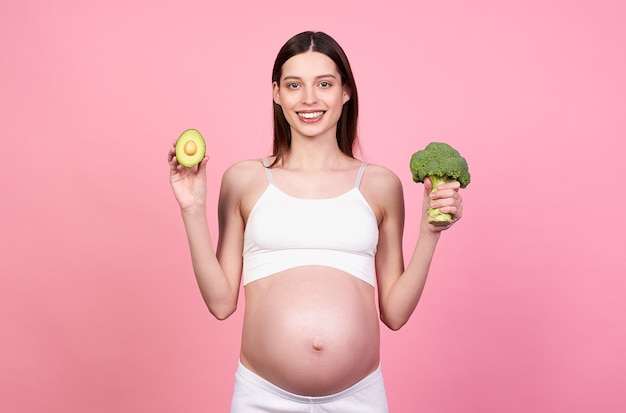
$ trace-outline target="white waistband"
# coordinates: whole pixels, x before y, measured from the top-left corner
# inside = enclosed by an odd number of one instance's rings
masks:
[[[247,368],[239,361],[236,375],[240,378],[248,381],[280,397],[304,404],[318,404],[327,403],[347,397],[372,385],[383,381],[380,364],[376,370],[351,387],[340,392],[325,396],[303,396],[291,393],[275,385],[259,376]]]

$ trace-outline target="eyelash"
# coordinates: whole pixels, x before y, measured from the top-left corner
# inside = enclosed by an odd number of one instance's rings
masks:
[[[318,84],[323,88],[328,88],[332,86],[332,85],[333,84],[328,81],[322,81]],[[290,89],[294,89],[300,86],[297,82],[291,82],[287,84],[286,87]]]

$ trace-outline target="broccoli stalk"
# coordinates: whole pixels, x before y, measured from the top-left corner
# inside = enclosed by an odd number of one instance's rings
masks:
[[[449,144],[441,142],[431,142],[422,150],[416,152],[412,155],[410,163],[410,168],[414,182],[423,182],[426,177],[430,178],[432,185],[431,193],[437,191],[439,185],[447,182],[456,181],[460,183],[461,188],[465,188],[470,182],[470,175],[467,162],[456,149],[452,148]],[[452,219],[451,214],[443,213],[437,208],[429,208],[428,213],[428,222],[434,225],[444,226],[450,223]]]

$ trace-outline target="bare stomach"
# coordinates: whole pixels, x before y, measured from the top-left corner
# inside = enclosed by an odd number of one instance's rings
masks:
[[[279,387],[292,393],[308,396],[322,396],[336,393],[353,385],[375,370],[379,363],[379,324],[374,298],[374,288],[353,276],[338,270],[326,267],[308,266],[291,269],[246,285],[246,306],[242,338],[241,361],[247,368]]]

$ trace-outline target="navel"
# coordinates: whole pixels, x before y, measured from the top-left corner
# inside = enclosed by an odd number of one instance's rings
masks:
[[[325,350],[326,348],[326,344],[327,344],[323,338],[315,336],[311,337],[311,348],[313,352],[318,354]]]

